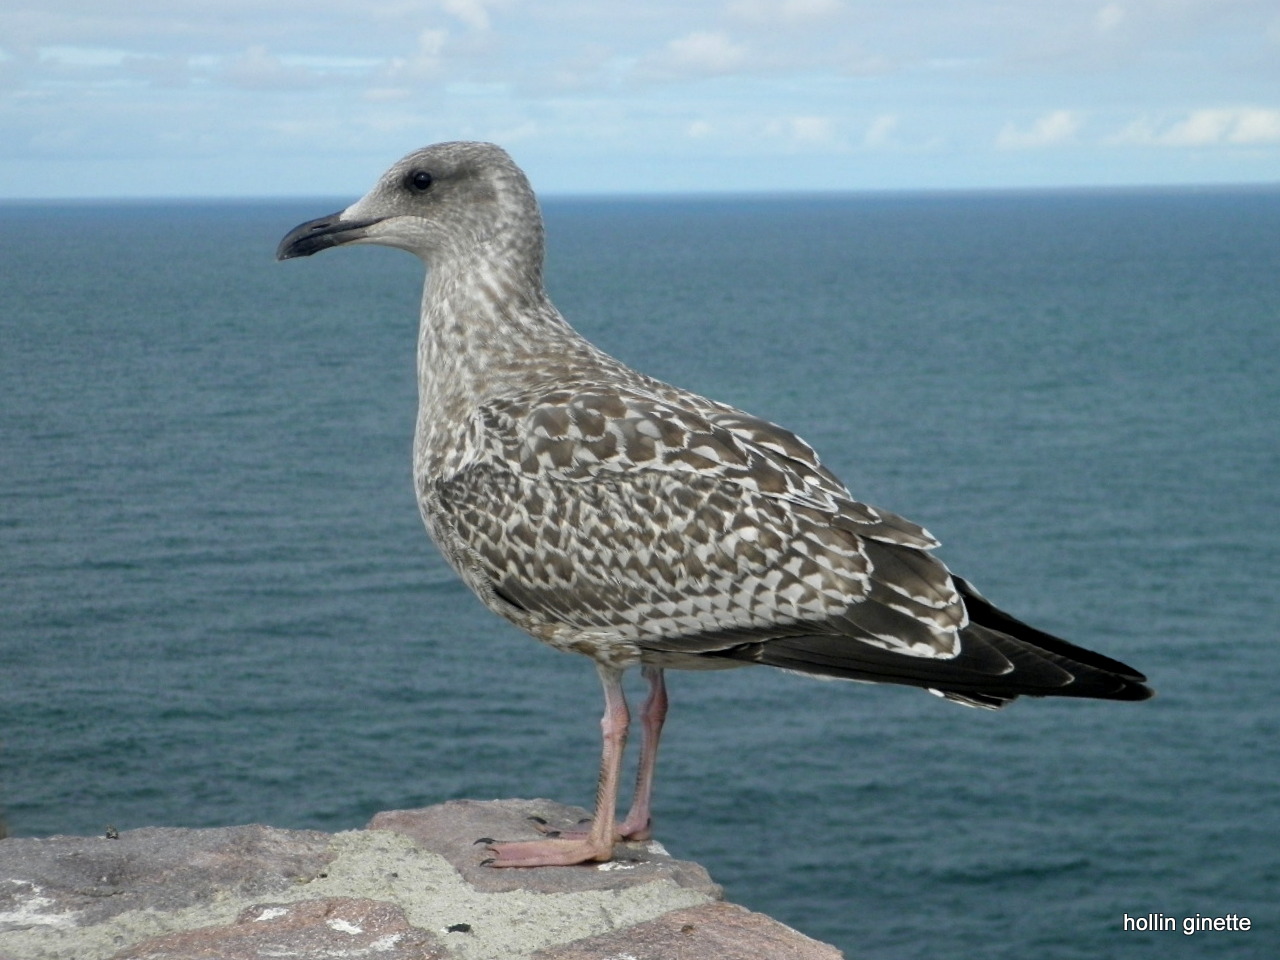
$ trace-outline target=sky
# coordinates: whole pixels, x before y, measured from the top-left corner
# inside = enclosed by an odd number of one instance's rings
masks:
[[[426,143],[455,139],[489,139],[509,149],[541,192],[556,194],[912,190],[1280,182],[1280,4],[1273,0],[430,0],[6,0],[0,10],[0,198],[359,196],[392,161]]]

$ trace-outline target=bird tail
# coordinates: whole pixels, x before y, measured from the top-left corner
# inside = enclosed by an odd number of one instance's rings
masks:
[[[958,577],[954,580],[968,611],[969,623],[960,633],[961,652],[953,658],[919,657],[898,653],[836,635],[811,635],[773,638],[766,643],[746,645],[727,655],[800,673],[844,679],[921,686],[942,697],[969,706],[998,709],[1020,696],[1053,696],[1138,701],[1150,698],[1154,693],[1145,684],[1146,678],[1128,665],[1036,629],[994,607],[968,583]]]

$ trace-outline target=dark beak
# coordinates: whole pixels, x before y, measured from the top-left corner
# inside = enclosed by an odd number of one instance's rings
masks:
[[[311,255],[321,250],[355,241],[365,236],[369,227],[379,222],[383,218],[375,218],[360,220],[343,220],[341,212],[303,223],[291,230],[281,241],[276,252],[276,259],[281,261],[293,258]]]

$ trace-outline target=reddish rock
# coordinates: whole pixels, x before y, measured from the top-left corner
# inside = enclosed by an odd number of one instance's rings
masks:
[[[411,926],[400,907],[368,899],[331,898],[279,904],[262,903],[243,910],[233,924],[199,928],[149,939],[116,954],[111,960],[263,960],[282,957],[303,957],[309,960],[364,960],[446,960],[450,956],[433,935]]]
[[[728,903],[711,903],[702,906],[673,911],[647,922],[532,953],[529,960],[656,960],[816,960],[841,960],[843,954],[834,947],[809,938],[764,915]]]
[[[722,898],[722,888],[713,882],[705,869],[696,863],[673,859],[657,844],[643,842],[618,844],[612,862],[564,867],[494,868],[480,865],[488,855],[476,840],[485,837],[499,840],[534,839],[539,836],[531,817],[541,818],[552,829],[573,829],[587,816],[587,811],[548,800],[505,800],[487,801],[457,800],[426,808],[380,812],[369,822],[367,829],[396,831],[413,839],[423,847],[447,859],[474,888],[486,892],[530,891],[540,893],[565,893],[626,888],[664,879],[715,899]]]

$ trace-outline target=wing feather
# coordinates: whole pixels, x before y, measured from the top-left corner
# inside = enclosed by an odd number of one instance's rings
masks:
[[[651,394],[558,386],[554,392],[536,392],[488,404],[470,433],[478,443],[461,470],[433,482],[430,499],[467,560],[470,577],[487,581],[491,594],[531,617],[574,630],[604,630],[653,649],[709,654],[749,640],[817,632],[925,657],[952,657],[965,611],[946,568],[923,552],[937,543],[920,526],[856,501],[802,440],[782,428],[705,400],[703,410]]]

